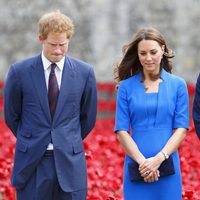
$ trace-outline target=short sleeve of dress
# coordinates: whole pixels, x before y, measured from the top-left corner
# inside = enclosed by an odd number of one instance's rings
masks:
[[[125,131],[130,132],[130,118],[128,105],[127,92],[124,85],[120,85],[117,92],[116,108],[115,121],[115,126],[114,131],[115,133],[120,130],[124,130]]]
[[[175,110],[174,116],[173,127],[174,129],[179,128],[184,128],[188,129],[189,127],[189,99],[188,95],[187,86],[184,80],[181,80],[181,81],[178,88],[177,95],[177,100]]]

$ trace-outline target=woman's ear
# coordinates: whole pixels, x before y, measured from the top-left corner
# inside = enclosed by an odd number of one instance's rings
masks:
[[[161,47],[164,54],[165,49],[165,45],[161,45],[163,46]]]

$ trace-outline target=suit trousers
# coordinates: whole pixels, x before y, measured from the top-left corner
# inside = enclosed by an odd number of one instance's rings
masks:
[[[17,200],[86,200],[87,189],[71,192],[64,192],[61,188],[58,181],[55,168],[55,165],[53,153],[51,154],[48,154],[50,153],[44,155],[37,168],[35,172],[30,179],[24,189],[17,189]]]

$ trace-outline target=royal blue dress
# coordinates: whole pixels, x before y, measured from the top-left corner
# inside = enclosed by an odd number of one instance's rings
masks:
[[[141,73],[131,77],[121,82],[117,94],[117,103],[115,125],[115,131],[124,130],[128,132],[132,129],[132,137],[139,149],[146,158],[154,156],[162,150],[173,133],[173,130],[177,128],[184,128],[188,129],[189,122],[188,99],[187,87],[184,80],[176,76],[170,74],[163,69],[161,73],[162,82],[160,84],[158,93],[145,93],[144,85],[141,81]],[[182,183],[180,169],[180,163],[178,153],[176,150],[172,155],[176,174],[160,178],[159,181],[151,183],[139,182],[134,182],[130,180],[128,169],[128,164],[135,161],[126,154],[124,165],[124,183],[123,188],[124,196],[124,200],[181,200],[182,192]]]

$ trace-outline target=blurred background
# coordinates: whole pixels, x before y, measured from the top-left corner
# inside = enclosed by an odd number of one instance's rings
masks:
[[[168,1],[164,0],[36,0],[32,1],[24,0],[0,0],[0,114],[0,200],[16,200],[15,190],[10,186],[10,179],[13,163],[14,150],[16,139],[5,125],[3,117],[3,91],[6,74],[10,65],[15,62],[35,55],[41,52],[41,47],[38,42],[38,29],[37,24],[39,19],[44,13],[52,11],[59,10],[70,17],[73,21],[75,25],[75,33],[70,43],[69,50],[69,55],[85,61],[92,64],[96,73],[98,93],[98,116],[95,127],[90,135],[84,140],[84,144],[86,155],[88,175],[88,193],[87,200],[123,200],[122,184],[123,182],[123,167],[124,151],[118,141],[113,131],[115,110],[115,99],[116,91],[112,73],[114,64],[120,60],[122,56],[122,46],[130,41],[138,29],[145,27],[153,27],[159,30],[164,36],[170,48],[177,54],[173,60],[174,67],[173,73],[184,78],[187,82],[188,90],[190,99],[190,118],[191,116],[196,79],[199,73],[200,53],[200,39],[199,35],[200,27],[200,0],[172,0]],[[190,119],[190,129],[186,138],[179,148],[183,187],[182,200],[200,200],[200,160],[199,141],[195,132],[194,126],[191,117]]]
[[[199,35],[200,23],[200,0],[172,0],[168,1],[164,0],[74,0],[36,0],[32,1],[22,0],[0,0],[0,41],[1,45],[0,52],[0,80],[3,80],[10,64],[17,61],[39,53],[41,49],[37,39],[37,23],[39,19],[44,13],[58,9],[73,19],[75,26],[75,33],[70,44],[69,51],[70,55],[81,59],[92,64],[95,70],[98,82],[113,81],[112,70],[115,63],[120,60],[122,55],[121,50],[123,45],[129,42],[135,33],[139,28],[152,26],[158,29],[164,36],[168,43],[168,46],[176,52],[176,56],[173,61],[174,63],[174,73],[181,76],[190,82],[195,82],[199,72],[200,54],[200,39]]]

